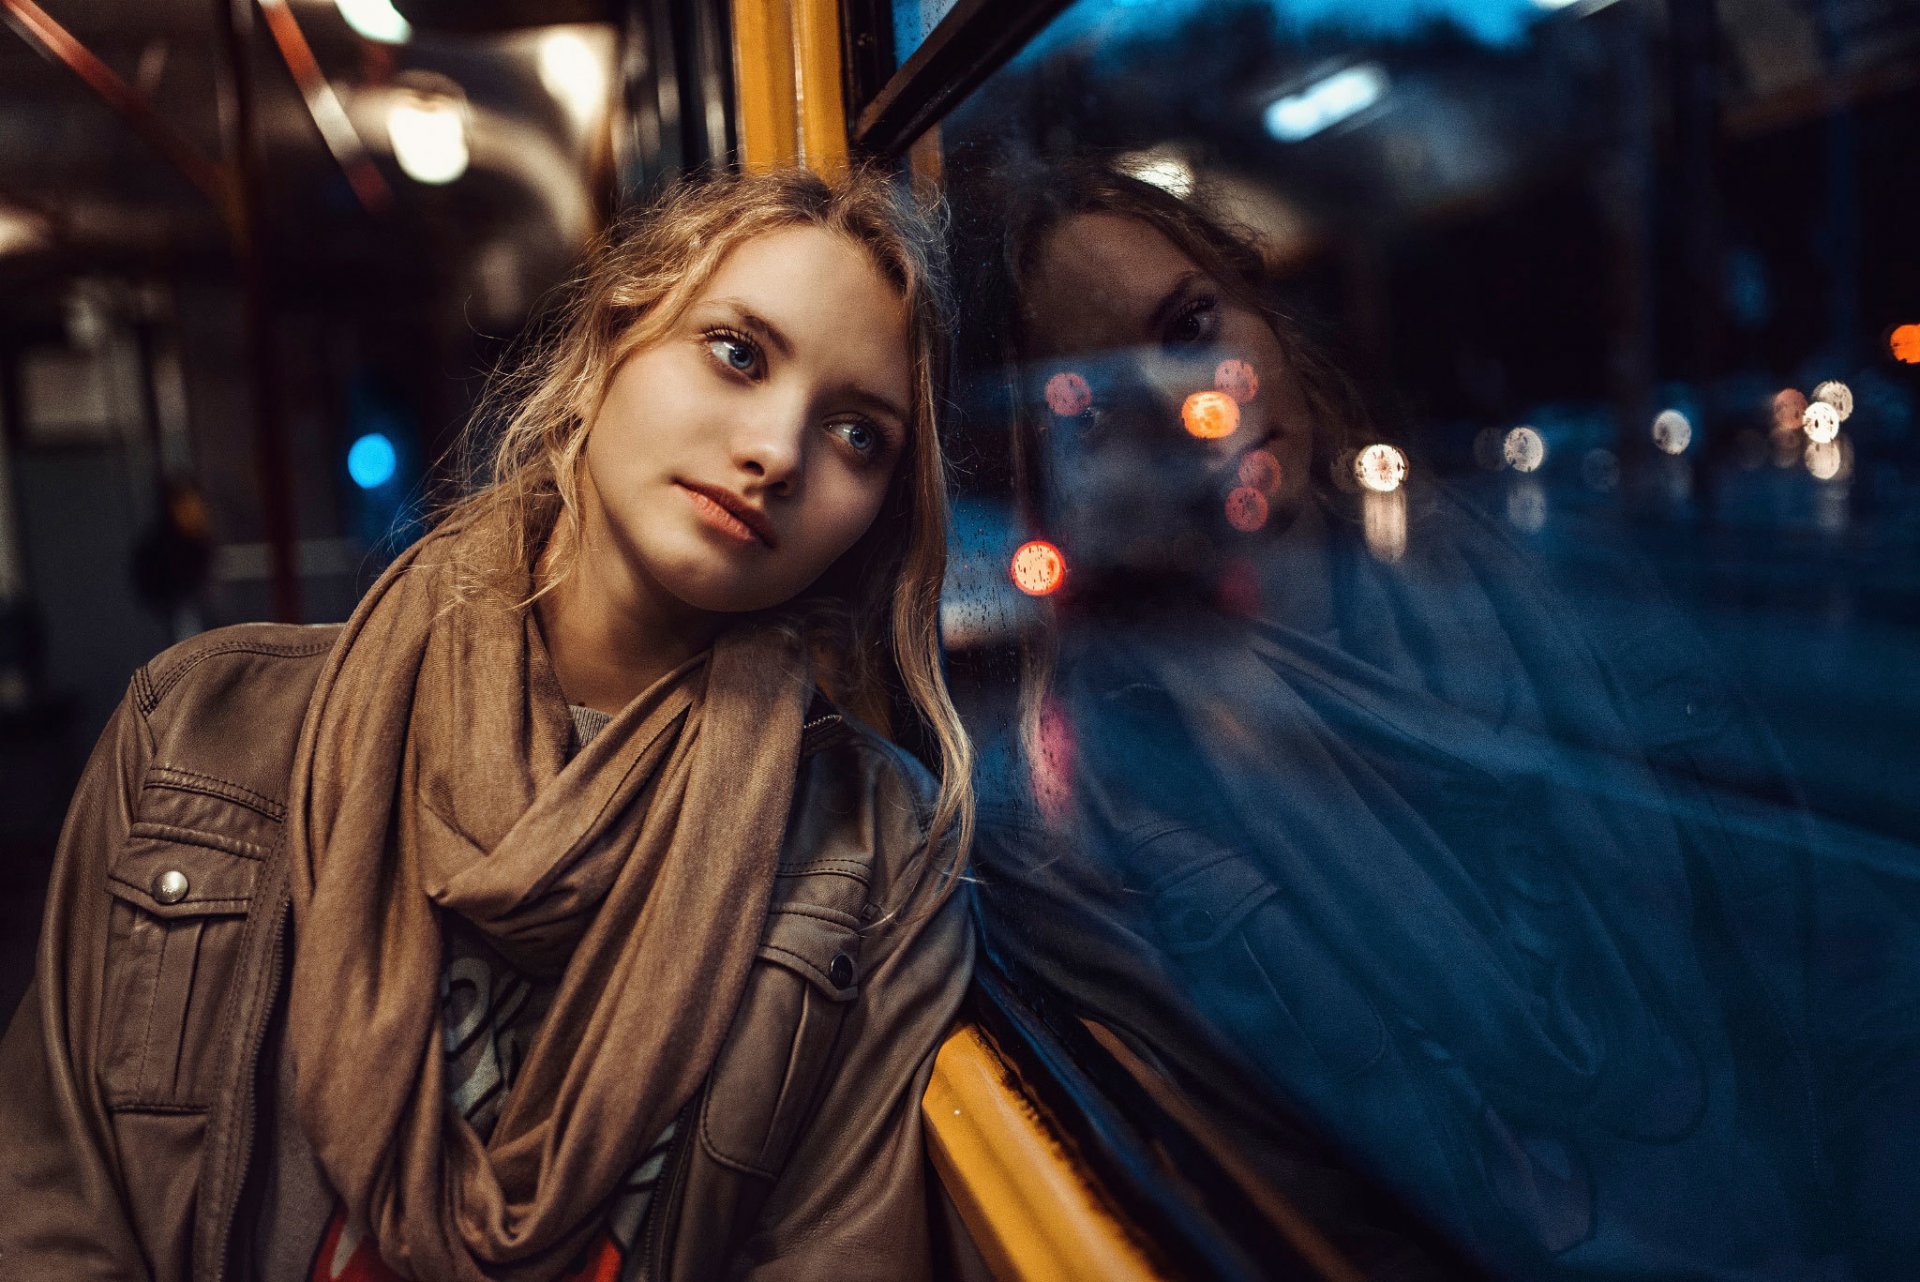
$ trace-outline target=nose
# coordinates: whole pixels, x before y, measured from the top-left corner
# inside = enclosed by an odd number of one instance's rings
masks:
[[[731,456],[734,466],[750,480],[750,487],[781,495],[789,495],[797,489],[803,468],[805,439],[805,413],[799,408],[768,407],[768,411],[740,423],[731,440]]]

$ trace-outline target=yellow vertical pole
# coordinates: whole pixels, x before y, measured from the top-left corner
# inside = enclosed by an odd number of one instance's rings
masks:
[[[846,108],[842,83],[839,6],[837,0],[732,0],[735,84],[742,167],[756,172],[800,163],[824,175],[844,170],[848,157]]]
[[[839,0],[792,0],[792,40],[796,63],[795,92],[799,105],[799,149],[801,162],[823,176],[844,171],[848,162],[848,124],[843,85]]]
[[[797,162],[795,74],[789,0],[733,0],[734,79],[742,166],[751,171],[765,171]]]

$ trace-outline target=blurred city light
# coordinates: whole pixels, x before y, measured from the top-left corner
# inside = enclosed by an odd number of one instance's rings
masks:
[[[47,224],[43,218],[17,210],[0,207],[0,258],[13,253],[39,248],[49,241]]]
[[[1802,417],[1802,425],[1809,440],[1817,444],[1831,443],[1838,434],[1841,417],[1835,406],[1823,400],[1816,400],[1809,403]]]
[[[1182,409],[1182,422],[1189,434],[1203,440],[1216,440],[1231,436],[1239,427],[1239,407],[1234,398],[1223,392],[1207,390],[1193,393],[1186,400]]]
[[[361,436],[352,443],[347,453],[347,465],[350,478],[360,489],[371,490],[386,484],[394,477],[397,467],[397,453],[391,440],[384,433],[373,432]]]
[[[404,43],[410,40],[412,32],[410,24],[393,6],[389,0],[336,0],[337,7],[343,18],[356,33],[369,40],[391,44]]]
[[[1845,460],[1841,442],[1831,439],[1812,441],[1807,445],[1804,456],[1804,463],[1809,473],[1818,480],[1829,481],[1840,478]]]
[[[1080,374],[1068,371],[1053,374],[1045,386],[1045,398],[1051,413],[1061,417],[1074,417],[1084,412],[1091,405],[1092,395],[1089,384]]]
[[[1237,469],[1237,476],[1242,485],[1253,487],[1264,494],[1271,495],[1279,489],[1284,476],[1283,468],[1275,455],[1267,449],[1254,449],[1241,459]]]
[[[578,32],[562,28],[548,32],[541,38],[538,57],[539,74],[543,85],[555,99],[567,105],[575,118],[584,124],[597,118],[608,104],[608,72],[605,60]]]
[[[1281,97],[1269,104],[1264,113],[1264,124],[1269,135],[1281,142],[1299,142],[1311,137],[1371,107],[1385,96],[1390,84],[1386,70],[1378,64],[1361,64],[1343,70],[1318,81],[1297,93]]]
[[[1920,324],[1903,324],[1895,328],[1890,335],[1889,344],[1891,353],[1896,361],[1911,364],[1920,364]]]
[[[396,86],[394,100],[388,111],[388,133],[396,161],[408,176],[424,184],[437,185],[449,183],[462,176],[469,164],[466,112],[462,96],[437,88]]]
[[[1808,404],[1808,398],[1796,389],[1788,388],[1777,392],[1772,400],[1773,430],[1777,433],[1793,434],[1801,430],[1802,419]]]
[[[1260,490],[1250,485],[1242,485],[1233,489],[1226,498],[1225,513],[1227,521],[1234,529],[1243,533],[1253,533],[1264,527],[1267,522],[1270,510],[1267,498]]]
[[[1230,396],[1238,403],[1245,404],[1258,396],[1259,380],[1253,365],[1243,360],[1230,358],[1220,362],[1216,368],[1214,383],[1216,389]]]
[[[1011,564],[1011,578],[1019,590],[1031,596],[1045,596],[1057,590],[1064,580],[1066,569],[1065,559],[1057,547],[1043,540],[1032,540],[1022,545],[1014,554]]]
[[[1509,522],[1516,528],[1526,533],[1537,533],[1545,526],[1547,511],[1547,498],[1544,489],[1538,480],[1530,479],[1514,483],[1507,496],[1507,514]]]
[[[1396,489],[1391,491],[1370,491],[1363,496],[1363,534],[1370,553],[1382,562],[1397,562],[1404,555],[1407,545],[1406,495]]]
[[[1845,422],[1853,413],[1854,401],[1851,389],[1843,382],[1830,380],[1821,383],[1815,387],[1812,396],[1813,400],[1824,403],[1832,407],[1836,414],[1839,422]]]
[[[1160,188],[1177,198],[1184,198],[1191,194],[1195,180],[1192,168],[1178,153],[1163,148],[1121,156],[1116,163],[1117,168],[1132,177]]]
[[[1506,434],[1503,444],[1503,455],[1506,462],[1517,471],[1528,473],[1538,470],[1546,456],[1546,447],[1543,439],[1535,428],[1523,425],[1514,428]]]
[[[1684,453],[1690,445],[1693,434],[1693,427],[1687,416],[1679,410],[1670,408],[1660,412],[1653,421],[1651,432],[1653,442],[1658,449],[1669,455],[1678,455]]]
[[[1354,475],[1359,484],[1371,492],[1385,494],[1398,490],[1408,473],[1408,462],[1405,454],[1396,447],[1382,443],[1374,443],[1361,450],[1355,460]]]

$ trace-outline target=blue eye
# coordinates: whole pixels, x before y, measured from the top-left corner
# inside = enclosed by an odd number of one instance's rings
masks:
[[[871,425],[859,420],[848,420],[830,424],[830,430],[836,433],[850,446],[862,455],[871,456],[877,452],[881,443],[879,435]]]
[[[731,370],[741,373],[750,373],[759,363],[760,354],[757,345],[745,336],[724,331],[716,331],[705,336],[707,349],[714,359]]]

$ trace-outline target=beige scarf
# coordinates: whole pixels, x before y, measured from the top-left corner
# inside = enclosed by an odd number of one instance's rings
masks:
[[[770,628],[742,626],[643,693],[569,763],[570,718],[530,611],[483,603],[449,604],[462,541],[486,535],[480,520],[436,532],[396,561],[354,613],[324,669],[301,735],[288,822],[296,936],[289,1016],[298,1118],[328,1179],[395,1269],[414,1279],[545,1281],[557,1275],[598,1226],[609,1196],[644,1145],[661,1132],[709,1071],[736,1009],[762,929],[793,789],[809,679],[798,649]],[[557,996],[486,1144],[447,1103],[439,1001],[442,946],[437,913],[457,913],[529,974],[560,975]]]

